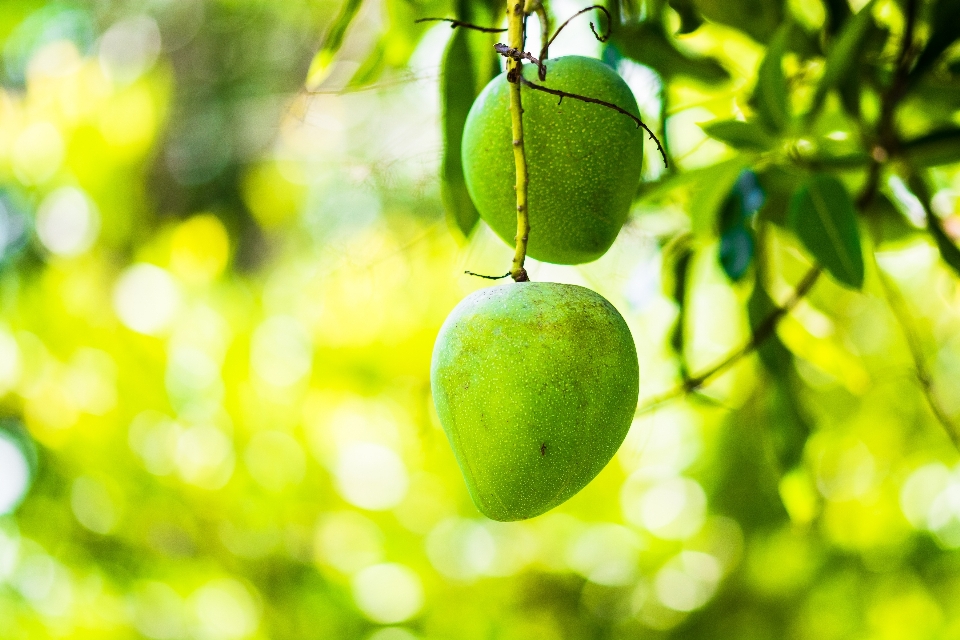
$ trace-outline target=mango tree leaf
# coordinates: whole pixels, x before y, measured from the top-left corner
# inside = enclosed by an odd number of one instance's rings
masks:
[[[851,73],[860,59],[865,44],[872,28],[876,28],[872,15],[872,10],[876,0],[870,0],[857,14],[847,21],[832,45],[826,57],[824,74],[817,86],[808,116],[809,119],[816,115],[828,91],[837,86]]]
[[[684,233],[673,238],[662,250],[662,260],[661,269],[662,287],[665,294],[674,300],[678,306],[679,312],[670,332],[669,344],[680,363],[681,373],[684,379],[689,377],[686,367],[684,354],[688,283],[690,267],[694,253],[694,244],[690,233]]]
[[[664,32],[662,25],[649,22],[642,23],[619,26],[613,31],[612,40],[624,56],[650,67],[662,76],[668,78],[682,76],[712,85],[729,80],[729,73],[713,58],[690,56],[676,48]]]
[[[741,154],[734,158],[703,169],[693,171],[689,174],[696,174],[698,180],[689,205],[692,230],[696,237],[705,238],[715,237],[717,230],[718,214],[743,170],[751,164],[753,158],[746,154]]]
[[[853,201],[843,184],[836,178],[827,174],[815,174],[802,184],[792,198],[788,215],[789,226],[816,260],[839,282],[856,289],[862,288],[864,276],[864,264],[859,232]]]
[[[668,0],[669,6],[675,10],[680,18],[681,23],[678,32],[680,34],[685,34],[693,32],[703,23],[703,19],[700,15],[695,6],[693,0]]]
[[[786,23],[780,27],[771,40],[766,54],[758,70],[757,82],[751,102],[755,107],[760,118],[769,131],[779,133],[788,127],[791,119],[788,90],[782,67],[782,61],[792,29],[791,23]]]
[[[927,215],[928,227],[929,231],[933,237],[943,259],[959,276],[960,274],[960,250],[946,233],[939,218],[928,210]]]
[[[723,120],[699,125],[709,136],[727,144],[732,147],[738,149],[767,150],[774,144],[774,140],[762,127],[755,123],[735,120]]]
[[[728,277],[735,282],[740,280],[746,273],[753,259],[755,251],[755,243],[752,232],[744,225],[738,225],[722,232],[719,253],[719,258],[721,266]]]
[[[923,167],[929,167],[960,162],[960,129],[952,128],[933,132],[903,143],[903,148],[913,165]]]
[[[479,220],[479,214],[468,193],[463,173],[461,154],[463,131],[468,113],[476,97],[482,89],[499,71],[499,63],[492,47],[497,36],[457,28],[451,37],[443,57],[441,79],[441,101],[443,121],[443,156],[441,166],[441,195],[451,227],[457,230],[465,237],[469,237]],[[464,6],[468,3],[461,3],[459,16],[468,21],[478,20],[493,21],[492,15],[486,15],[481,6]]]
[[[307,76],[307,87],[316,87],[326,78],[331,68],[331,64],[342,45],[348,28],[357,14],[362,4],[362,0],[346,0],[339,14],[324,37],[323,44],[311,63]]]
[[[713,21],[730,26],[745,33],[758,42],[767,42],[781,22],[784,12],[784,0],[695,0],[695,4],[703,16]]]
[[[825,0],[824,3],[826,10],[826,22],[825,26],[827,31],[830,35],[836,35],[852,14],[847,0]]]
[[[921,54],[910,72],[908,81],[911,85],[921,78],[933,65],[943,52],[960,37],[960,0],[936,0],[932,7],[930,17],[931,34]]]

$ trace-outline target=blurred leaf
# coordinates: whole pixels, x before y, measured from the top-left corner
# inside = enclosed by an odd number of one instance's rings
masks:
[[[821,106],[826,95],[829,90],[836,87],[847,78],[860,60],[864,50],[864,45],[872,29],[877,29],[871,13],[876,0],[870,0],[854,17],[847,21],[827,53],[824,73],[816,89],[810,110],[807,115],[809,119],[815,116]]]
[[[752,158],[744,153],[734,158],[709,167],[693,171],[688,174],[696,174],[697,180],[695,190],[691,199],[689,208],[693,234],[701,238],[714,236],[717,231],[718,214],[743,170],[752,162]]]
[[[636,24],[630,24],[614,29],[612,40],[624,56],[652,68],[662,76],[668,78],[683,76],[711,85],[729,80],[729,74],[715,59],[711,58],[690,56],[680,51],[664,33],[662,25],[647,22]]]
[[[479,220],[479,214],[468,194],[462,166],[461,149],[464,125],[471,106],[477,94],[476,72],[469,45],[469,32],[465,29],[456,29],[450,40],[444,56],[441,78],[441,96],[443,115],[443,138],[444,148],[441,173],[441,196],[452,226],[459,230],[465,237],[469,237]]]
[[[719,260],[724,271],[731,280],[735,282],[740,280],[746,273],[753,259],[755,244],[752,233],[745,225],[738,225],[722,232],[719,250]]]
[[[843,26],[852,14],[847,0],[824,0],[824,4],[826,11],[826,21],[825,28],[830,35],[836,34]]]
[[[817,261],[838,281],[851,287],[859,289],[863,285],[864,267],[860,238],[853,201],[842,183],[833,176],[826,174],[816,174],[809,178],[797,191],[791,200],[788,218],[790,227]]]
[[[675,10],[680,18],[681,23],[678,33],[685,34],[693,32],[703,23],[703,19],[700,15],[695,6],[694,0],[669,0],[668,5]]]
[[[951,128],[934,132],[903,143],[903,149],[908,156],[912,164],[922,167],[930,167],[960,162],[960,128]]]
[[[694,0],[696,6],[705,18],[740,30],[746,33],[759,43],[768,41],[782,21],[784,10],[784,0],[740,0],[733,2],[726,0]]]
[[[774,144],[774,140],[757,123],[735,120],[723,120],[699,125],[709,136],[737,149],[767,150]]]
[[[930,23],[931,33],[923,50],[909,74],[908,83],[913,86],[934,64],[944,51],[960,37],[960,0],[935,0],[930,12]]]
[[[874,244],[878,246],[892,244],[916,237],[922,230],[911,223],[904,214],[893,205],[887,195],[882,192],[878,192],[871,201],[863,216],[870,222],[869,228],[871,232]]]
[[[935,241],[943,260],[960,276],[960,250],[953,241],[946,233],[939,218],[933,213],[928,211],[927,216],[928,228]]]
[[[347,31],[362,5],[362,0],[345,0],[343,7],[324,37],[323,44],[311,63],[307,76],[307,87],[316,87],[325,80],[331,68],[331,64],[342,45]]]
[[[792,117],[790,111],[788,90],[782,67],[782,61],[792,29],[791,23],[785,23],[778,30],[771,40],[766,54],[760,65],[755,89],[751,101],[754,105],[761,120],[770,132],[780,132],[787,128]]]
[[[664,293],[676,302],[679,312],[669,333],[669,343],[674,353],[680,362],[681,372],[684,379],[689,377],[686,367],[684,355],[684,350],[689,269],[692,260],[694,245],[692,236],[688,233],[683,233],[674,237],[662,250],[662,266],[661,270],[662,286]]]

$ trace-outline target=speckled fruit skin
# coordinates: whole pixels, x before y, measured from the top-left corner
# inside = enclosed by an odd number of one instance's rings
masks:
[[[617,310],[599,294],[580,286],[526,281],[476,291],[456,306],[440,330],[432,355],[431,382],[436,409],[465,478],[470,495],[481,512],[492,520],[511,521],[532,518],[566,501],[590,482],[603,468],[619,448],[631,424],[638,400],[639,379],[637,354],[631,332]]]
[[[558,105],[558,97],[526,87],[522,88],[524,138],[529,177],[528,193],[531,230],[527,254],[538,260],[560,264],[579,264],[597,259],[610,248],[625,221],[640,178],[643,149],[643,133],[629,117],[608,108],[566,98]],[[509,245],[514,245],[517,226],[515,176],[508,83],[503,73],[488,84],[472,105],[465,126],[461,152],[468,191],[483,220]],[[548,60],[545,86],[612,102],[639,117],[638,105],[626,82],[611,68],[595,58],[569,56]],[[536,65],[524,65],[524,76],[539,83]]]

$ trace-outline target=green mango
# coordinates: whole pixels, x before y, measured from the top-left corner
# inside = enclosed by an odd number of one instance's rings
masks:
[[[639,387],[638,359],[632,335],[622,316],[605,298],[585,287],[557,283],[523,282],[482,289],[463,299],[447,318],[438,335],[432,356],[431,383],[436,410],[462,471],[472,499],[482,513],[493,520],[508,521],[532,518],[566,501],[589,483],[613,457],[628,432],[637,406]]]
[[[639,184],[643,152],[643,132],[630,117],[603,106],[565,97],[558,105],[558,97],[522,85],[524,140],[529,179],[528,200],[530,231],[527,254],[538,260],[560,264],[579,264],[597,259],[609,249],[624,223]],[[463,131],[462,162],[468,192],[481,217],[508,244],[514,246],[517,224],[516,194],[509,89],[505,73],[491,80],[473,103]],[[546,61],[547,79],[540,83],[535,65],[524,65],[524,76],[537,84],[611,102],[639,117],[638,105],[629,87],[613,69],[595,58],[568,56]]]

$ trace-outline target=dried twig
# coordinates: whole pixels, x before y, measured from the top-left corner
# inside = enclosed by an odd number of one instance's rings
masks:
[[[637,128],[643,128],[649,135],[650,139],[655,142],[664,162],[665,166],[669,166],[666,154],[658,138],[640,118],[621,107],[615,104],[598,99],[547,87],[533,82],[526,79],[521,76],[520,80],[524,85],[536,90],[558,96],[560,99],[559,105],[564,97],[593,104],[597,104],[616,111],[629,117],[637,124]]]
[[[419,23],[435,21],[439,21],[451,23],[451,28],[464,28],[487,33],[499,33],[506,32],[507,28],[493,28],[480,26],[455,19],[434,17],[428,17],[415,20],[414,23]]]

